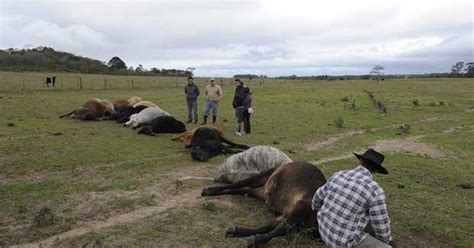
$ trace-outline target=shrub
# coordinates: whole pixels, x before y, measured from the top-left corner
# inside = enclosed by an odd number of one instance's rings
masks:
[[[36,214],[34,218],[34,222],[37,227],[48,226],[53,224],[54,222],[55,217],[51,209],[45,207],[45,208],[40,209],[40,211]]]
[[[442,106],[446,105],[445,104],[444,101],[439,101],[439,105]]]
[[[346,96],[342,98],[341,101],[345,102],[349,102],[349,98],[350,97]]]
[[[413,105],[418,106],[420,105],[418,104],[420,104],[418,99],[416,99],[412,101]]]
[[[344,124],[344,120],[340,117],[339,117],[335,119],[334,122],[336,127],[339,128],[343,128]]]

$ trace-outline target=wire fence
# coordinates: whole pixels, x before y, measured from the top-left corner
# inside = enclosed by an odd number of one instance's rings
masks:
[[[0,91],[36,90],[58,89],[73,90],[100,90],[123,89],[171,88],[176,87],[183,87],[186,83],[186,77],[141,76],[113,75],[91,74],[57,73],[29,72],[0,72]],[[233,85],[233,78],[216,78],[217,83],[221,85]],[[203,87],[207,84],[209,78],[195,78],[195,82],[198,86]],[[251,80],[244,80],[250,84],[262,84],[266,80],[258,78]],[[50,78],[55,77],[54,83],[46,84],[48,76]]]

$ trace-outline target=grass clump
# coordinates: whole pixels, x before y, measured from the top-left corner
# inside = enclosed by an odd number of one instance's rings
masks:
[[[340,101],[345,102],[349,102],[349,98],[350,97],[346,96],[340,99],[342,100]]]
[[[201,209],[205,210],[206,211],[213,212],[217,212],[218,209],[216,205],[214,204],[216,203],[210,202],[206,202],[201,204]]]
[[[338,128],[343,128],[344,126],[344,122],[343,118],[339,117],[335,119],[334,122],[335,126]]]
[[[413,105],[418,106],[420,105],[420,103],[418,99],[416,99],[412,101]]]

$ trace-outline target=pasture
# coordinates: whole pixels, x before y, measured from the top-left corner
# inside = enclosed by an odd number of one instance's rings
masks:
[[[136,246],[183,247],[244,247],[246,240],[225,238],[225,230],[232,225],[260,226],[274,217],[262,203],[248,197],[226,196],[200,198],[200,189],[214,183],[204,180],[179,180],[187,176],[212,177],[225,156],[216,157],[205,163],[193,162],[181,143],[169,140],[172,135],[144,136],[111,121],[83,122],[58,116],[79,107],[90,97],[114,99],[138,96],[154,102],[180,120],[186,121],[186,108],[183,92],[184,78],[167,78],[58,74],[57,88],[44,88],[41,82],[46,73],[2,73],[0,77],[0,237],[0,246],[32,244],[63,247]],[[294,160],[312,161],[329,177],[335,172],[354,167],[357,160],[350,153],[374,147],[386,155],[384,164],[391,174],[374,176],[387,194],[394,238],[400,247],[470,247],[474,243],[472,218],[474,203],[474,81],[470,79],[405,79],[380,81],[329,81],[253,80],[248,84],[253,91],[255,113],[252,117],[252,134],[242,137],[232,137],[237,125],[231,105],[234,87],[229,79],[224,79],[224,98],[221,102],[218,124],[233,141],[250,145],[268,145],[278,147]],[[301,232],[271,241],[267,247],[324,247]],[[385,103],[387,114],[382,113],[370,99],[365,91],[371,91],[376,99]],[[77,77],[83,81],[83,90],[77,90]],[[198,108],[201,119],[204,101],[201,97]],[[205,79],[197,78],[198,85],[203,89]]]

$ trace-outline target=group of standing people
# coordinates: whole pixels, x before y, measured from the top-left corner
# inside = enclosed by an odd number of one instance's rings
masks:
[[[239,78],[234,80],[235,88],[236,86],[232,105],[234,109],[238,125],[237,131],[235,133],[236,136],[242,136],[251,132],[250,116],[253,112],[252,103],[253,100],[251,91]],[[215,79],[211,78],[206,86],[204,93],[205,103],[202,126],[203,125],[207,124],[210,112],[212,113],[212,124],[215,125],[217,121],[217,117],[219,105],[219,101],[223,98],[223,89],[217,84]],[[188,110],[188,119],[187,123],[191,123],[198,124],[198,119],[197,101],[200,94],[199,87],[194,82],[194,77],[187,77],[187,83],[184,88]]]

